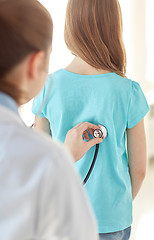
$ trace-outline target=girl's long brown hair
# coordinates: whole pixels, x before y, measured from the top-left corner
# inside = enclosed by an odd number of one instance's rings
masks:
[[[47,53],[52,43],[53,25],[51,17],[47,10],[36,0],[0,0],[0,91],[7,93],[11,96],[17,101],[21,94],[20,89],[17,82],[16,86],[10,81],[6,81],[6,77],[14,67],[22,61],[28,54],[39,51],[43,51]]]
[[[123,42],[122,33],[122,18],[121,9],[118,0],[69,0],[67,7],[65,25],[65,30],[64,35],[66,44],[73,54],[79,57],[92,66],[97,69],[102,69],[117,73],[122,76],[125,76],[126,70],[126,57],[125,50]]]

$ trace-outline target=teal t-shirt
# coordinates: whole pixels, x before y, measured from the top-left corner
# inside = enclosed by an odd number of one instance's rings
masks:
[[[33,112],[36,116],[40,109],[42,104],[44,105],[41,114],[42,117],[46,117],[50,123],[53,138],[57,139],[63,142],[68,131],[76,125],[81,122],[87,121],[97,125],[100,124],[105,126],[108,131],[108,136],[100,145],[96,163],[90,177],[85,186],[97,220],[99,233],[108,233],[122,230],[130,226],[132,222],[132,204],[131,183],[128,164],[126,146],[126,130],[135,126],[146,114],[149,110],[149,107],[139,84],[126,78],[121,77],[115,73],[111,73],[96,75],[81,75],[69,72],[62,69],[49,76],[44,88],[33,103]],[[93,146],[82,159],[75,163],[75,167],[80,174],[83,180],[86,176],[91,164],[95,150],[95,146]],[[48,96],[45,105],[43,102],[47,95]],[[81,214],[81,222],[82,220],[82,212]]]

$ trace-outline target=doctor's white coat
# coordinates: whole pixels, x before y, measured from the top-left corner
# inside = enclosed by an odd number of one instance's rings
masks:
[[[80,180],[72,165],[72,159],[61,144],[53,141],[45,135],[28,128],[24,125],[19,116],[10,110],[0,105],[0,239],[3,240],[58,240],[97,240],[97,229],[95,220]]]

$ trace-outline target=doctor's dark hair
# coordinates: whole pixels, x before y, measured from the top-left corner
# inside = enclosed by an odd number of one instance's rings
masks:
[[[10,86],[5,86],[6,82],[4,82],[5,76],[18,64],[29,54],[35,52],[39,51],[43,51],[47,53],[52,43],[53,25],[51,17],[48,11],[36,0],[0,0],[0,91],[5,91],[5,89],[1,89]]]
[[[65,30],[64,35],[66,44],[70,51],[75,55],[79,57],[96,69],[102,69],[117,73],[122,76],[125,76],[126,70],[126,55],[124,46],[123,41],[122,32],[122,15],[120,5],[118,0],[68,0],[67,10],[66,11]]]

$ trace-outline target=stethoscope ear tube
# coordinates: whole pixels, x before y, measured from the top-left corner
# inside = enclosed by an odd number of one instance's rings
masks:
[[[87,174],[83,182],[83,184],[85,184],[89,178],[94,167],[96,160],[98,152],[99,146],[99,144],[96,144],[96,148],[94,156],[93,161]]]

